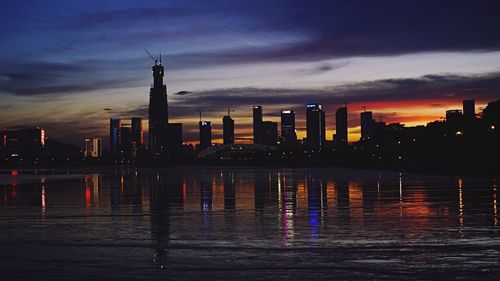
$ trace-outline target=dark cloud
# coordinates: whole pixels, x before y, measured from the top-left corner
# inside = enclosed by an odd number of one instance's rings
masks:
[[[497,97],[500,92],[500,73],[493,73],[479,76],[435,75],[429,75],[413,79],[388,79],[356,83],[320,88],[240,88],[218,89],[195,92],[193,95],[183,96],[178,102],[184,105],[194,105],[207,108],[216,107],[223,105],[232,107],[249,106],[255,104],[275,106],[286,104],[296,104],[302,106],[307,103],[318,102],[333,105],[340,105],[346,102],[353,103],[368,102],[394,102],[406,100],[428,100],[440,98],[446,99],[450,97],[449,93],[454,93],[453,99],[459,100],[469,98],[478,98],[485,99]],[[480,84],[481,90],[471,92],[466,89],[473,87],[479,89]]]
[[[193,93],[192,91],[180,91],[174,94],[175,95],[182,96],[187,95]]]
[[[244,34],[250,38],[275,34],[295,38],[289,42],[277,42],[255,46],[242,43],[225,50],[177,52],[172,58],[176,65],[183,65],[193,60],[200,62],[229,63],[277,60],[319,60],[327,58],[366,55],[387,55],[431,51],[496,50],[500,48],[500,2],[492,0],[474,1],[440,1],[414,0],[400,1],[394,0],[372,1],[308,1],[302,0],[232,1],[220,0],[216,1],[176,1],[165,4],[155,3],[154,8],[146,3],[141,6],[133,5],[127,8],[110,7],[66,14],[52,19],[56,24],[69,29],[79,28],[90,33],[94,41],[101,42],[127,43],[133,46],[144,46],[144,40],[157,43],[181,41],[187,38],[203,38],[207,43],[212,38],[230,37],[236,34]]]
[[[113,112],[114,116],[118,117],[127,118],[136,117],[147,118],[148,116],[149,108],[147,104],[143,104],[136,107],[119,111],[115,111]]]
[[[160,6],[156,5],[155,7],[134,7],[127,9],[123,9],[107,11],[99,11],[81,12],[71,16],[63,16],[59,19],[63,22],[66,23],[68,28],[82,28],[101,27],[104,25],[124,25],[128,26],[146,21],[164,19],[163,22],[167,19],[183,17],[199,14],[193,8],[185,7],[181,5],[175,6]]]
[[[25,61],[5,61],[0,66],[0,92],[8,93],[27,96],[57,94],[64,94],[79,93],[87,91],[137,86],[143,86],[144,82],[133,74],[129,69],[123,69],[120,76],[115,75],[116,69],[110,68],[111,62],[91,60],[79,61],[72,63],[63,63],[36,61],[31,62]]]
[[[300,69],[298,72],[299,75],[312,75],[324,73],[329,71],[338,69],[343,67],[349,64],[351,62],[347,61],[344,61],[346,62],[330,63],[324,62],[307,69]]]

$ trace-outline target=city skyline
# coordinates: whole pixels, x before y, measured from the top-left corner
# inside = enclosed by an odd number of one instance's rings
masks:
[[[461,109],[462,100],[475,99],[477,113],[490,101],[498,98],[500,79],[500,44],[498,30],[497,3],[488,1],[461,5],[429,4],[418,1],[392,5],[386,10],[369,3],[362,5],[319,1],[315,7],[303,1],[273,1],[258,5],[217,1],[213,3],[147,2],[136,3],[121,1],[119,7],[109,2],[70,3],[57,1],[48,5],[32,2],[2,4],[1,15],[4,43],[0,48],[0,92],[4,98],[0,106],[0,128],[41,126],[49,132],[49,137],[81,146],[84,138],[99,137],[108,145],[109,117],[142,117],[147,132],[148,101],[151,61],[142,49],[147,48],[154,54],[162,51],[168,90],[170,122],[183,123],[184,141],[192,143],[198,142],[198,119],[195,110],[204,108],[204,120],[212,122],[213,143],[222,143],[222,117],[228,106],[235,110],[231,115],[235,122],[235,139],[252,138],[252,105],[263,105],[266,121],[280,122],[280,110],[295,110],[297,138],[305,138],[305,104],[321,103],[326,115],[326,139],[331,141],[335,126],[335,110],[348,102],[349,142],[356,141],[360,138],[359,114],[365,107],[374,113],[374,119],[389,123],[400,122],[409,126],[420,125],[442,118],[447,109]],[[369,13],[387,18],[376,22],[364,21]],[[398,25],[403,18],[405,23],[404,28]],[[341,14],[360,15],[347,18]],[[428,18],[434,18],[430,25],[426,23]]]
[[[377,1],[305,0],[89,0],[1,1],[0,6],[0,218],[2,254],[0,269],[5,280],[260,280],[422,280],[461,279],[497,280],[500,270],[498,259],[500,214],[500,0],[381,0]]]

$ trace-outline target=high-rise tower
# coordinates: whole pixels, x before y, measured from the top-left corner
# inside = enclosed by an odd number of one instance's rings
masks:
[[[475,100],[464,100],[463,103],[463,115],[466,120],[471,120],[475,118]]]
[[[143,145],[143,137],[142,122],[142,118],[135,117],[131,119],[131,128],[132,136],[131,134],[132,142],[138,147],[139,147]]]
[[[199,137],[200,141],[199,148],[200,151],[211,146],[212,144],[211,126],[211,122],[209,121],[199,121]]]
[[[281,135],[282,139],[285,144],[293,144],[297,142],[296,130],[295,125],[295,114],[294,110],[282,110],[281,113]]]
[[[373,136],[374,125],[373,114],[371,111],[365,111],[360,113],[361,125],[361,140],[370,140]]]
[[[150,90],[149,111],[149,145],[151,153],[156,157],[162,155],[166,150],[166,136],[168,120],[167,87],[163,82],[164,72],[164,67],[162,64],[161,60],[155,59],[155,64],[152,68],[154,82]]]
[[[316,103],[314,104],[307,104],[306,117],[306,123],[307,145],[309,148],[320,149],[325,142],[325,113],[322,109],[321,104]]]
[[[262,142],[262,138],[261,127],[263,120],[262,106],[253,106],[253,140],[254,144],[261,144]]]
[[[337,144],[347,144],[348,142],[348,121],[347,106],[343,107],[341,107],[337,109],[336,114],[336,138],[335,140]]]
[[[119,153],[120,146],[121,140],[120,130],[121,124],[121,119],[119,118],[111,118],[110,121],[110,147],[111,157],[116,157]]]
[[[223,143],[226,144],[233,144],[234,142],[234,121],[230,116],[229,114],[223,117]]]

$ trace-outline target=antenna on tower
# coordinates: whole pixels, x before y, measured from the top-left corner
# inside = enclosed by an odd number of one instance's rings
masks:
[[[162,64],[162,61],[161,54],[160,52],[159,57],[160,64]]]

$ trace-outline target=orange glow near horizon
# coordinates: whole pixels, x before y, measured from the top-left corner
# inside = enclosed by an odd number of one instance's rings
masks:
[[[430,100],[381,101],[373,102],[348,104],[349,116],[348,138],[350,143],[358,141],[360,137],[359,115],[366,107],[366,111],[372,111],[374,120],[378,122],[381,121],[387,124],[394,123],[400,123],[409,127],[413,126],[424,125],[430,122],[444,119],[446,110],[453,109],[462,109],[462,101],[455,98],[439,98]],[[250,115],[236,114],[232,115],[236,125],[235,133],[236,135],[236,143],[252,143],[253,134],[251,110],[245,110]],[[198,143],[198,119],[194,115],[193,118],[172,119],[172,122],[180,122],[184,123],[185,143],[195,145]],[[335,110],[340,105],[327,105],[323,107],[326,113],[326,139],[331,141],[335,130]],[[213,144],[222,144],[222,120],[216,121],[223,117],[212,114],[208,114],[202,119],[211,120],[213,125],[212,130]],[[305,108],[303,112],[296,110],[297,139],[301,140],[306,137],[305,122]],[[264,120],[269,121],[278,122],[278,135],[280,132],[280,117],[276,117],[276,112],[264,110]],[[479,113],[487,104],[488,100],[476,100],[476,113]]]

